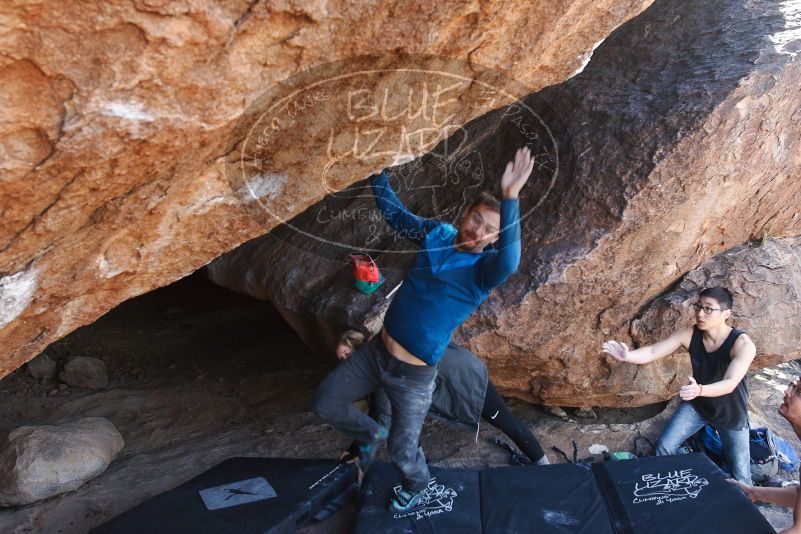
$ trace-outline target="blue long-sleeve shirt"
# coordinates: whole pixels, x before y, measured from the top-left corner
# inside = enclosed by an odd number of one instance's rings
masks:
[[[503,199],[501,203],[501,228],[497,248],[488,248],[480,253],[462,252],[455,248],[454,240],[458,230],[450,224],[417,216],[406,209],[389,184],[387,174],[382,172],[370,178],[377,205],[389,225],[402,236],[418,244],[420,248],[414,263],[404,280],[385,316],[384,325],[390,335],[409,352],[430,365],[436,365],[451,338],[452,333],[480,304],[492,289],[507,279],[518,268],[521,252],[519,214],[519,201],[515,199]]]

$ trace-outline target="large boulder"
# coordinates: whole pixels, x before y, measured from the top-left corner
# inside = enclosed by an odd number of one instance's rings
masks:
[[[51,425],[19,427],[10,433],[6,447],[0,454],[0,506],[21,506],[76,489],[105,470],[124,446],[123,438],[111,422],[101,417],[86,417],[73,421]]]
[[[266,89],[322,63],[364,55],[387,56],[381,65],[390,70],[407,65],[408,54],[428,54],[462,61],[467,83],[483,65],[519,80],[528,89],[515,96],[564,80],[585,63],[595,45],[621,23],[648,7],[651,0],[581,0],[558,4],[545,0],[483,4],[461,0],[446,2],[343,2],[298,1],[254,2],[250,0],[173,2],[143,0],[88,3],[73,0],[52,3],[5,2],[0,20],[0,103],[4,115],[0,128],[0,216],[0,344],[0,378],[76,328],[89,323],[124,300],[175,281],[245,241],[269,231],[276,221],[253,220],[247,201],[232,191],[225,170],[228,141],[237,123]],[[280,176],[295,188],[276,201],[284,214],[294,216],[326,194],[307,164],[316,163],[324,150],[298,130],[287,136],[271,165],[263,167],[265,176]],[[369,169],[388,165],[393,159],[385,155],[371,161],[344,161],[346,186]],[[485,112],[476,95],[460,98],[455,120],[464,122]],[[345,129],[347,120],[342,116],[317,115],[320,128]],[[380,73],[371,83],[377,88],[383,79]]]
[[[68,359],[64,365],[63,370],[59,373],[59,377],[62,381],[71,386],[80,388],[97,389],[105,389],[108,385],[108,373],[106,364],[102,359],[83,356],[75,356]]]
[[[50,384],[56,381],[58,374],[58,365],[56,361],[49,356],[46,352],[39,355],[27,363],[27,367],[29,374],[41,384]]]
[[[599,353],[603,341],[612,337],[631,343],[630,326],[641,310],[687,273],[715,255],[765,234],[780,237],[801,235],[801,151],[799,34],[801,22],[786,2],[658,2],[611,34],[596,50],[582,73],[474,121],[459,132],[460,150],[450,155],[441,145],[418,160],[394,167],[392,182],[404,202],[416,213],[455,222],[473,186],[491,186],[516,146],[529,141],[545,161],[523,193],[523,256],[519,272],[494,292],[455,334],[455,339],[486,359],[493,380],[508,394],[551,405],[635,406],[663,400],[675,391],[674,365],[622,366]],[[328,198],[262,238],[250,242],[208,266],[211,278],[221,285],[271,301],[310,345],[329,354],[336,336],[345,326],[376,330],[394,289],[412,260],[413,250],[390,235],[363,183]],[[348,247],[372,250],[388,278],[384,288],[369,297],[353,292],[347,258]],[[798,356],[798,338],[790,337],[766,363]],[[463,179],[478,167],[480,180]],[[461,176],[460,163],[474,163]],[[521,109],[535,110],[524,118]]]

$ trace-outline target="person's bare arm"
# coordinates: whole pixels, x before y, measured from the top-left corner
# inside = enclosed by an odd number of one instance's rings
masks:
[[[801,493],[798,486],[777,488],[767,487],[749,486],[733,479],[728,479],[729,482],[739,487],[753,503],[770,503],[788,507],[793,507],[794,518],[794,522],[793,526],[784,530],[779,534],[801,534]]]
[[[801,534],[801,491],[797,488],[779,488],[782,489],[794,489],[796,493],[796,497],[793,504],[790,506],[793,506],[793,515],[794,519],[793,526],[789,528],[784,530],[781,534]]]
[[[654,344],[642,347],[632,351],[628,348],[626,344],[615,341],[608,341],[603,344],[603,352],[610,355],[619,361],[623,362],[639,364],[646,364],[671,354],[681,347],[688,348],[692,334],[692,328],[681,329],[676,331],[666,338]]]
[[[739,481],[732,479],[728,479],[729,482],[739,487],[753,503],[759,502],[776,504],[781,506],[792,507],[798,508],[799,489],[798,486],[776,488],[770,487],[749,486]]]
[[[754,344],[746,334],[741,334],[732,348],[732,359],[722,380],[708,384],[697,384],[694,379],[690,376],[690,384],[683,386],[680,390],[680,395],[683,400],[691,400],[699,396],[708,397],[717,397],[731,393],[744,378],[756,354],[756,348]]]

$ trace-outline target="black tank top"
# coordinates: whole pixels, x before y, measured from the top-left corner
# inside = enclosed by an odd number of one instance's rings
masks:
[[[690,401],[698,413],[710,424],[716,427],[733,430],[749,427],[747,409],[748,393],[745,376],[731,393],[717,397],[697,397]],[[693,371],[693,376],[698,384],[708,384],[722,380],[731,361],[731,350],[736,340],[744,332],[734,328],[723,343],[716,351],[708,353],[703,344],[703,333],[695,326],[689,349]]]

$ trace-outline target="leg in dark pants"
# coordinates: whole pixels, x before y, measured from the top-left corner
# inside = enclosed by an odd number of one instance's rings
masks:
[[[372,341],[364,345],[346,360],[339,364],[323,381],[317,391],[314,402],[314,412],[325,421],[350,438],[365,443],[374,438],[379,429],[379,424],[352,404],[380,386],[381,372],[379,364],[382,356],[376,349],[376,342]]]
[[[528,428],[513,416],[490,380],[487,385],[487,390],[481,417],[507,435],[532,462],[537,462],[543,457],[544,453],[538,441]]]
[[[392,419],[391,414],[391,404],[387,395],[383,389],[378,389],[372,393],[368,399],[368,415],[377,421],[382,426],[386,428],[391,428],[391,423]]]
[[[391,405],[392,421],[388,442],[391,459],[402,474],[404,488],[414,492],[425,489],[431,479],[422,450],[418,444],[423,422],[430,405],[437,371],[435,367],[410,365],[397,359],[388,352],[379,336],[376,336],[328,375],[319,388],[314,401],[314,410],[317,415],[352,439],[365,443],[373,440],[380,427],[378,422],[356,408],[352,403],[380,387],[385,391]]]
[[[437,371],[436,367],[411,365],[397,359],[387,353],[389,359],[387,368],[382,375],[382,386],[390,401],[392,412],[392,422],[388,443],[390,458],[403,475],[403,486],[407,491],[416,492],[424,490],[430,482],[430,475],[422,448],[418,445],[423,423],[430,405]]]

